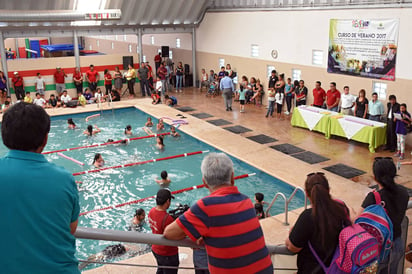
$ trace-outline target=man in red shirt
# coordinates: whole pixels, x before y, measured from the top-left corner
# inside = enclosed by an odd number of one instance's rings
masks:
[[[89,84],[89,87],[92,92],[92,93],[96,91],[97,87],[97,84],[100,78],[100,77],[99,73],[95,70],[94,69],[94,65],[90,65],[90,69],[86,72],[86,79]]]
[[[54,72],[54,76],[56,87],[56,91],[59,97],[65,88],[66,90],[65,83],[65,77],[67,77],[67,76],[64,71],[59,67],[57,67],[56,70],[55,74]]]
[[[166,227],[175,220],[167,213],[167,209],[170,207],[171,201],[174,198],[171,194],[170,190],[166,189],[161,189],[157,192],[156,199],[156,207],[152,208],[149,213],[148,216],[149,223],[153,234],[163,234]],[[160,266],[172,266],[179,267],[178,247],[157,245],[152,245],[152,251],[156,259],[158,266],[157,273],[171,274],[177,273],[179,269],[164,269]]]
[[[18,100],[23,100],[25,96],[24,87],[24,83],[23,79],[19,74],[17,71],[15,71],[12,79],[13,87],[14,88],[17,99]]]
[[[210,273],[228,274],[235,273],[269,273],[273,274],[273,266],[265,242],[262,230],[253,205],[249,197],[240,193],[234,183],[233,163],[225,153],[211,153],[204,158],[201,165],[202,180],[211,194],[197,201],[192,207],[166,228],[164,238],[176,240],[187,237],[199,243],[204,242],[207,253]]]
[[[164,95],[166,90],[166,80],[167,70],[165,66],[165,62],[162,62],[160,65],[159,69],[157,70],[157,74],[160,79],[162,83],[162,95]]]
[[[341,95],[339,91],[336,88],[336,84],[335,82],[331,82],[330,85],[330,90],[327,91],[326,96],[327,109],[333,111],[338,112],[338,108],[340,100]]]
[[[156,76],[158,76],[158,74],[157,73],[160,66],[162,60],[160,51],[158,54],[158,56],[157,54],[154,58],[156,72]]]
[[[322,108],[326,97],[326,93],[324,89],[321,87],[321,83],[320,81],[316,81],[315,87],[313,90],[313,95],[314,99],[313,106],[317,107]]]

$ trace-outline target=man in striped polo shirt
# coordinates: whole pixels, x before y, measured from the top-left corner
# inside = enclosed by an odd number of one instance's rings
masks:
[[[222,153],[211,153],[203,159],[201,167],[203,182],[212,194],[201,199],[175,221],[165,228],[164,236],[168,239],[182,239],[187,236],[199,243],[204,242],[208,256],[210,273],[273,273],[273,266],[267,249],[265,245],[264,237],[251,200],[246,196],[240,193],[234,183],[233,163],[228,156]]]

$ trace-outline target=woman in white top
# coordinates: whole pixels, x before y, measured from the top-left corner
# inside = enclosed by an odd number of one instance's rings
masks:
[[[284,120],[284,118],[282,118],[282,110],[284,98],[284,93],[279,89],[277,89],[275,96],[276,107],[277,111],[277,119],[280,120]]]

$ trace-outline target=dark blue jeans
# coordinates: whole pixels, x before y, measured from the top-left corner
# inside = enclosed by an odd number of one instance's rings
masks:
[[[266,117],[270,116],[268,115],[272,116],[274,111],[274,107],[275,101],[271,101],[267,102],[269,103],[267,112]]]
[[[156,259],[158,266],[158,268],[156,274],[176,274],[178,273],[178,269],[177,268],[175,269],[161,268],[161,266],[173,266],[178,267],[179,265],[179,258],[178,254],[170,256],[165,256],[159,255],[152,251],[153,254]]]

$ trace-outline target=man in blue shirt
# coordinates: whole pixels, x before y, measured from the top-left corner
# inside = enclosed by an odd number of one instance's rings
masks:
[[[232,79],[229,76],[229,75],[228,71],[225,71],[225,76],[220,82],[220,89],[222,92],[224,98],[226,109],[226,111],[232,111],[232,95],[234,91],[234,87]]]
[[[368,109],[369,113],[369,118],[370,120],[379,121],[377,122],[381,121],[381,117],[384,113],[384,107],[382,103],[378,100],[378,95],[375,91],[373,94],[372,92],[372,99],[369,103]]]
[[[78,263],[75,257],[75,239],[73,235],[77,227],[79,211],[79,199],[74,177],[63,168],[50,163],[46,159],[41,153],[47,143],[50,126],[50,118],[43,108],[36,105],[21,102],[14,105],[4,114],[1,126],[1,132],[4,145],[11,150],[0,161],[0,176],[1,180],[0,189],[0,218],[2,222],[0,229],[3,248],[0,249],[0,263],[2,273],[56,273],[79,274]]]

